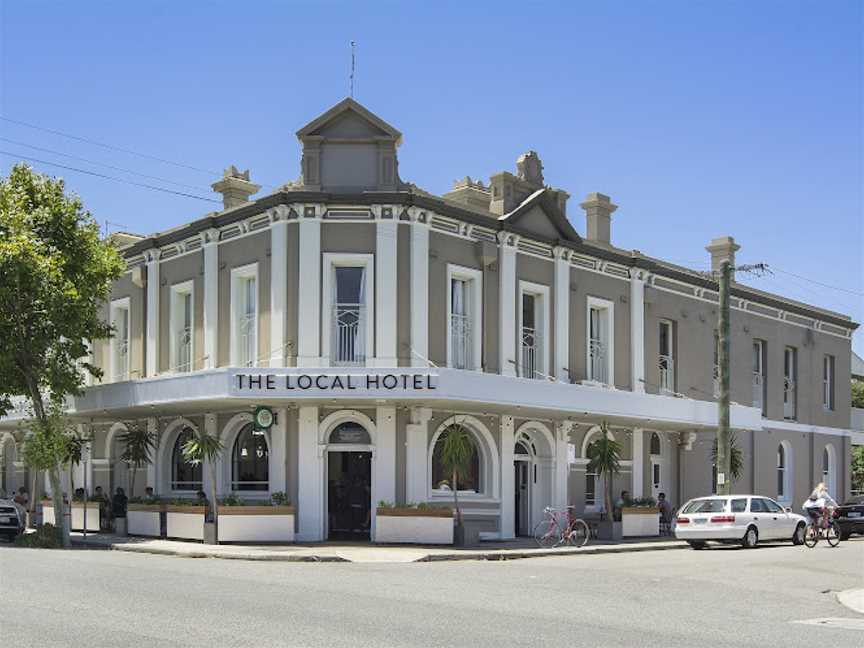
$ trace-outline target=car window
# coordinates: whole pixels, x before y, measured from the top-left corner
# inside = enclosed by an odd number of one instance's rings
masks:
[[[747,502],[746,498],[741,498],[737,499],[732,499],[731,504],[731,512],[735,513],[740,512],[745,512],[746,510]]]
[[[761,512],[767,512],[764,502],[761,498],[751,498],[750,512],[754,513]]]
[[[779,513],[785,513],[785,509],[784,509],[778,504],[772,500],[768,499],[763,499],[764,504],[765,504],[770,512]]]
[[[724,512],[725,510],[727,500],[718,498],[708,499],[694,500],[690,502],[682,509],[682,513],[713,513]]]

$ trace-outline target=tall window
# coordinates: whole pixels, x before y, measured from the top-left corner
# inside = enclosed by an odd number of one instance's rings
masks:
[[[610,385],[614,382],[613,374],[614,360],[613,333],[614,307],[612,302],[589,297],[588,306],[588,354],[588,367],[587,376],[589,381]]]
[[[232,364],[236,366],[247,367],[257,366],[258,357],[258,297],[257,264],[241,268],[237,268],[232,271],[232,307],[233,311],[232,326]]]
[[[519,375],[523,377],[543,379],[549,376],[546,347],[547,349],[549,315],[548,311],[549,297],[549,290],[547,286],[528,282],[520,281],[520,343],[520,358]]]
[[[364,365],[367,357],[366,340],[366,297],[365,292],[366,282],[365,278],[366,268],[362,266],[338,266],[334,268],[335,277],[334,286],[331,349],[331,359],[334,365],[347,366]]]
[[[483,490],[482,480],[480,451],[476,441],[471,433],[468,434],[472,444],[472,452],[467,471],[465,475],[459,475],[458,490],[462,492],[479,493]],[[452,473],[448,473],[443,467],[442,456],[445,441],[449,430],[444,430],[437,439],[433,450],[432,463],[432,481],[431,486],[433,490],[444,491],[452,491]]]
[[[448,366],[458,369],[471,370],[480,370],[482,365],[482,272],[471,268],[447,264],[448,292],[447,353]]]
[[[116,301],[111,303],[111,318],[114,329],[114,335],[110,342],[111,364],[110,374],[115,382],[130,380],[130,303],[128,298]]]
[[[172,453],[172,466],[171,489],[177,491],[196,491],[202,489],[202,464],[194,465],[186,461],[183,452],[183,445],[193,437],[193,431],[187,427],[182,430],[175,441]]]
[[[783,396],[784,410],[784,418],[791,420],[797,418],[797,349],[786,346],[784,352],[784,392]]]
[[[234,443],[232,454],[232,490],[241,491],[267,491],[269,487],[269,448],[263,431],[255,430],[253,424],[249,423],[242,429]]]
[[[171,291],[170,336],[171,369],[176,372],[190,372],[193,367],[193,284],[191,281],[172,287]]]
[[[834,398],[834,384],[835,358],[831,355],[825,355],[823,358],[823,408],[826,410],[833,410],[835,405]]]
[[[752,375],[753,407],[760,409],[764,417],[766,412],[765,407],[766,397],[765,348],[765,342],[761,340],[753,340],[753,364]]]
[[[787,463],[786,451],[784,445],[780,444],[777,449],[777,487],[778,499],[787,499],[787,481],[786,479]]]
[[[674,345],[674,329],[673,322],[668,320],[661,320],[659,324],[659,355],[658,359],[659,371],[659,386],[661,392],[675,393],[675,368]]]

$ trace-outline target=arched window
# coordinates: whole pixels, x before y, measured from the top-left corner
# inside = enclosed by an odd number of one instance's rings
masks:
[[[329,436],[329,444],[348,444],[367,445],[371,444],[371,438],[368,431],[359,423],[348,421],[340,424],[333,429]]]
[[[478,493],[483,491],[480,451],[476,440],[469,430],[468,435],[472,445],[472,453],[467,474],[459,476],[458,490]],[[452,475],[445,470],[441,458],[445,440],[449,431],[445,429],[437,439],[433,452],[432,461],[432,480],[431,485],[433,490],[446,491],[452,490]]]
[[[183,452],[183,446],[188,440],[192,438],[193,432],[189,427],[185,427],[180,433],[177,438],[174,445],[172,455],[172,472],[171,489],[177,491],[197,491],[202,489],[202,464],[194,465],[186,461]]]
[[[661,443],[659,435],[655,432],[656,433],[652,433],[650,440],[650,454],[654,455],[658,455],[662,454],[661,449]]]
[[[252,423],[248,423],[239,433],[234,444],[232,454],[232,490],[239,491],[267,491],[269,487],[269,448],[263,431],[255,430]]]
[[[786,493],[786,486],[787,482],[786,477],[787,460],[785,447],[781,443],[777,450],[777,487],[778,499],[786,499],[790,495]]]

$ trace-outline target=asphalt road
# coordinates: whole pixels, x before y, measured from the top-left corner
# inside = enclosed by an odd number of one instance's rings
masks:
[[[212,648],[232,646],[474,646],[666,646],[862,646],[864,627],[856,630],[800,624],[814,618],[840,617],[864,624],[864,618],[837,604],[833,591],[864,586],[864,538],[842,543],[837,549],[781,546],[744,550],[728,548],[545,558],[503,562],[460,562],[404,564],[314,564],[193,559],[92,550],[54,551],[26,550],[0,544],[0,645],[12,647],[111,646],[205,646]]]

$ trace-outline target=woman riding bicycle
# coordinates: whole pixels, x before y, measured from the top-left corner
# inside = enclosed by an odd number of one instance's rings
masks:
[[[829,507],[836,507],[837,503],[828,492],[825,483],[819,482],[811,493],[807,500],[803,503],[803,508],[810,518],[814,525],[824,528],[826,525],[828,511]]]

